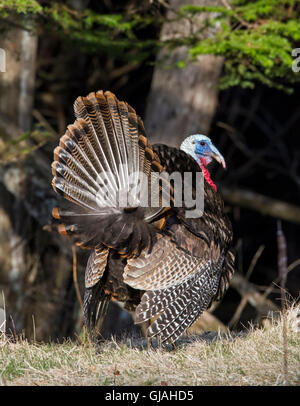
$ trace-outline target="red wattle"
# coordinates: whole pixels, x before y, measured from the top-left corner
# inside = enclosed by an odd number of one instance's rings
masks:
[[[213,187],[216,192],[217,190],[217,188],[210,176],[210,174],[206,167],[205,166],[204,162],[200,161],[200,166],[204,177],[208,184]]]

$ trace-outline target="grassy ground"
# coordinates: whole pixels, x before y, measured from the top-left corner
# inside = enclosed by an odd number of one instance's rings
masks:
[[[130,340],[119,343],[112,342],[104,344],[100,350],[88,343],[80,343],[66,342],[62,344],[34,344],[23,341],[11,344],[3,335],[0,339],[0,384],[5,385],[168,385],[284,385],[283,365],[282,320],[281,321],[270,323],[265,329],[250,329],[244,336],[233,338],[218,338],[211,341],[211,335],[205,335],[201,338],[184,345],[173,351],[163,350],[154,350],[148,351],[139,343],[132,344]],[[300,350],[299,309],[294,309],[287,313],[288,327],[288,385],[300,385]]]

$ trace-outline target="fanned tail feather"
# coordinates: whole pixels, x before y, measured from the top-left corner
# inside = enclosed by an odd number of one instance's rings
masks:
[[[52,165],[53,180],[52,184],[55,191],[67,200],[72,203],[72,208],[64,212],[56,208],[56,218],[64,223],[60,227],[64,234],[72,235],[76,234],[80,235],[84,244],[95,245],[101,243],[107,247],[115,249],[123,255],[129,256],[136,255],[144,248],[149,247],[155,236],[155,228],[149,223],[156,219],[166,208],[158,207],[154,208],[144,207],[141,203],[141,194],[149,180],[151,172],[163,170],[158,157],[153,151],[145,136],[145,131],[142,121],[137,115],[134,109],[125,102],[121,102],[110,92],[99,91],[91,93],[86,97],[78,97],[74,104],[76,120],[67,130],[54,152],[54,161]],[[145,175],[140,180],[139,171]]]

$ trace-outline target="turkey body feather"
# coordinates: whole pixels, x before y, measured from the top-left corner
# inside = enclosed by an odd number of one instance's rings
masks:
[[[151,203],[151,181],[162,173],[169,174],[190,172],[194,175],[202,170],[195,159],[184,151],[164,145],[149,145],[142,121],[131,106],[118,100],[112,93],[99,91],[77,99],[74,105],[76,120],[67,130],[54,152],[54,161],[52,166],[54,190],[69,202],[67,209],[55,208],[52,215],[60,222],[58,228],[61,233],[74,237],[79,245],[88,246],[91,250],[85,273],[84,319],[92,337],[96,339],[99,323],[105,315],[109,301],[113,299],[124,302],[127,309],[135,311],[135,322],[139,323],[156,318],[148,329],[148,337],[157,337],[163,342],[174,343],[200,316],[214,300],[220,300],[227,288],[234,270],[234,255],[231,247],[232,239],[231,225],[224,212],[222,196],[204,181],[204,212],[201,217],[193,218],[186,216],[187,207],[174,207],[174,189],[168,177],[160,177],[158,196],[159,205],[141,204],[143,190],[148,190],[147,203]],[[171,196],[169,205],[161,204],[167,188]],[[193,181],[193,192],[196,187],[195,175]]]

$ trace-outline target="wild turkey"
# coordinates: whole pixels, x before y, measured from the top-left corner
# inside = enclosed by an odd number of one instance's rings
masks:
[[[74,104],[76,120],[67,130],[54,151],[54,161],[52,165],[53,179],[52,183],[54,190],[68,201],[67,208],[54,208],[52,214],[60,223],[57,228],[61,234],[74,236],[80,245],[91,249],[85,274],[84,321],[93,339],[97,339],[97,323],[105,316],[108,304],[111,299],[126,303],[124,308],[135,311],[135,323],[155,320],[147,329],[148,338],[156,337],[163,343],[174,343],[200,316],[214,301],[220,300],[228,286],[234,270],[234,255],[231,248],[232,234],[230,222],[225,214],[223,201],[210,177],[207,166],[214,158],[225,167],[225,160],[207,136],[197,134],[186,138],[179,149],[160,144],[151,146],[146,137],[143,122],[130,105],[120,101],[110,92],[99,91],[77,99]],[[176,183],[165,175],[192,173],[192,193],[195,198],[197,174],[204,174],[204,214],[196,218],[187,215],[195,206],[187,207],[185,200],[179,208],[174,203]],[[154,207],[150,203],[152,190],[150,183],[162,173]],[[141,205],[142,187],[147,185],[149,193],[147,204]],[[168,188],[171,198],[168,205],[164,203]],[[135,173],[143,174],[144,185]]]

